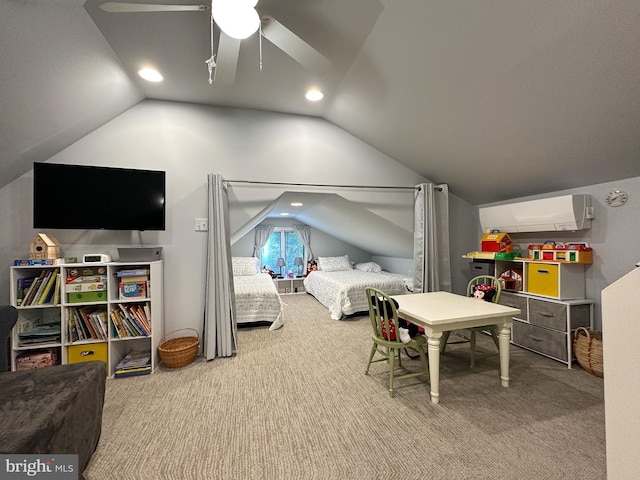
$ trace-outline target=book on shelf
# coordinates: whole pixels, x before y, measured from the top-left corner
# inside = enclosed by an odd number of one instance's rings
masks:
[[[146,367],[142,367],[134,369],[116,370],[114,373],[114,377],[117,378],[131,377],[134,376],[146,375],[151,373],[151,365]]]
[[[22,306],[28,306],[31,299],[34,293],[34,289],[37,289],[38,283],[40,281],[41,281],[40,275],[34,277],[27,290],[25,291],[23,300],[22,301]]]
[[[91,339],[96,339],[100,338],[99,334],[95,326],[92,321],[91,316],[92,309],[82,308],[78,308],[77,311],[79,315],[81,321],[85,326],[89,334]]]
[[[32,305],[37,305],[38,302],[53,272],[49,269],[42,278],[41,282],[39,284],[38,288],[35,293],[30,303]]]
[[[132,336],[150,336],[151,332],[150,328],[147,330],[143,324],[133,312],[132,309],[132,305],[124,304],[117,304],[123,313],[125,321],[131,326],[131,330],[136,333]]]
[[[49,274],[46,283],[45,287],[43,289],[37,302],[38,305],[42,305],[50,302],[53,296],[53,292],[55,285],[55,281],[57,277],[57,271],[52,270]]]
[[[67,322],[67,332],[68,340],[72,343],[79,341],[81,339],[79,331],[75,321],[70,315]]]
[[[113,310],[110,312],[111,320],[112,324],[114,328],[113,330],[115,334],[114,338],[125,338],[129,336],[129,334],[124,325],[121,319],[117,310]]]
[[[116,319],[122,324],[123,328],[126,333],[125,337],[129,337],[148,336],[145,331],[133,320],[132,314],[128,311],[128,307],[121,304],[119,304],[119,310],[114,310],[116,315]]]
[[[57,305],[59,304],[60,296],[60,273],[57,273],[54,292],[52,303],[53,305]]]
[[[147,316],[143,305],[136,304],[130,307],[133,313],[136,317],[141,323],[148,335],[151,335],[151,327],[150,316]]]
[[[103,308],[85,307],[80,307],[78,308],[71,308],[70,311],[74,317],[74,324],[77,320],[79,326],[83,333],[84,339],[97,339],[102,340],[107,339],[106,312]]]
[[[151,352],[148,350],[130,350],[122,359],[116,366],[116,370],[122,370],[145,367],[151,365]]]
[[[34,277],[25,277],[17,279],[16,302],[16,306],[19,306],[23,305],[24,300],[29,289],[37,277],[33,276]]]
[[[147,351],[131,350],[117,365],[114,373],[114,377],[121,377],[142,375],[151,373],[151,352]]]
[[[31,285],[22,302],[22,306],[27,306],[32,305],[34,299],[38,290],[39,290],[42,283],[44,279],[49,271],[47,270],[42,270],[39,276],[35,278]]]
[[[85,340],[90,338],[89,332],[86,329],[79,315],[79,314],[75,308],[70,308],[68,312],[69,320],[68,319],[72,341],[80,341]]]

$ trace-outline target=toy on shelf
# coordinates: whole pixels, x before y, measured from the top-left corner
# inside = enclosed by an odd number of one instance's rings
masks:
[[[547,261],[576,263],[587,264],[591,264],[593,260],[593,254],[592,249],[586,242],[576,243],[566,243],[551,241],[547,241],[543,244],[531,244],[528,246],[529,254],[529,259],[537,261]]]
[[[522,291],[523,289],[523,273],[522,269],[510,269],[503,272],[498,276],[503,285],[505,290]]]
[[[493,230],[490,232],[485,234],[481,241],[481,250],[484,252],[511,252],[513,247],[513,243],[510,237],[507,233],[502,233],[497,230]]]

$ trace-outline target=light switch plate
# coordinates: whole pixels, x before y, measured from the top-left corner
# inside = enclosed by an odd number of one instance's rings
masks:
[[[208,231],[208,219],[206,218],[195,218],[195,231]]]

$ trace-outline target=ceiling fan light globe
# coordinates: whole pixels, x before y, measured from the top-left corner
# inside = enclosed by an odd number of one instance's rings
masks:
[[[241,3],[236,3],[225,0],[214,0],[212,3],[212,12],[214,20],[223,32],[230,37],[236,39],[243,39],[247,38],[256,32],[260,25],[260,19],[256,10]]]

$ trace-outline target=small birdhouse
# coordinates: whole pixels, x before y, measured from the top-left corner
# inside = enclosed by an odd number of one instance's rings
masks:
[[[60,250],[60,246],[56,239],[49,235],[43,234],[38,234],[31,243],[29,257],[31,259],[55,259],[60,258],[61,254]]]

